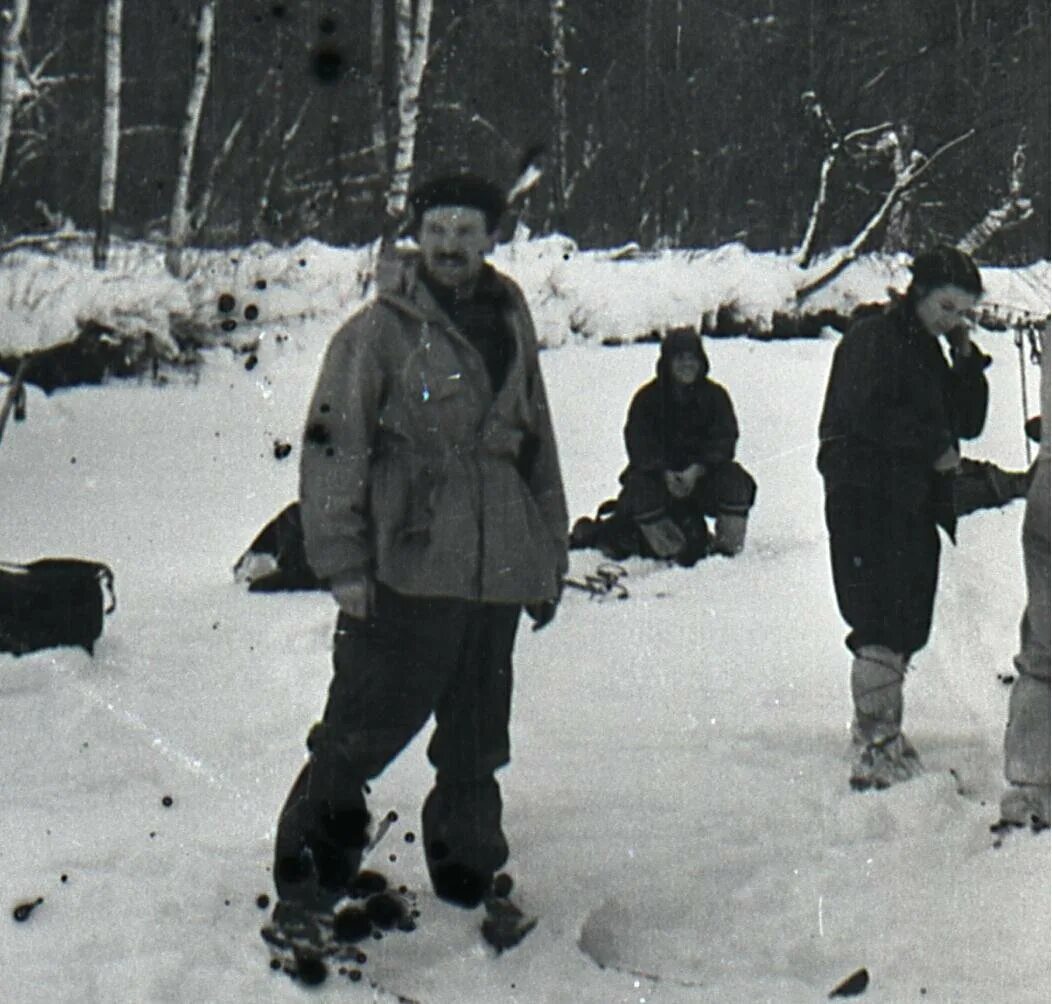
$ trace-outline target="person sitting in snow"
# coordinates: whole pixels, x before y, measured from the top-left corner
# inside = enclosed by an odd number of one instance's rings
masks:
[[[904,675],[911,656],[926,644],[930,632],[940,556],[939,525],[953,541],[956,523],[955,482],[961,461],[959,439],[978,437],[985,423],[989,392],[984,372],[991,360],[973,344],[964,320],[983,292],[979,271],[967,255],[951,246],[938,246],[914,259],[910,287],[883,312],[854,322],[834,352],[820,423],[817,464],[825,485],[825,510],[834,587],[840,611],[851,630],[845,642],[852,653],[851,690],[854,709],[852,732],[855,755],[849,779],[854,789],[883,788],[914,775],[921,768],[916,752],[902,733]],[[948,340],[952,362],[948,362],[939,343],[940,335]]]
[[[724,387],[708,378],[709,362],[699,334],[687,328],[669,332],[662,345],[655,378],[639,389],[631,401],[624,433],[629,464],[620,477],[622,489],[609,520],[578,519],[571,536],[571,547],[597,546],[614,559],[634,554],[675,560],[686,567],[709,554],[737,555],[744,546],[748,514],[755,500],[756,484],[750,474],[734,460],[739,431],[731,398]],[[705,517],[715,517],[715,534],[711,534]]]

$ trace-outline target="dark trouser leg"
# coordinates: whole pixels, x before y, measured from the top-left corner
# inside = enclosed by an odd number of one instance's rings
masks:
[[[896,508],[862,490],[842,489],[826,498],[826,514],[834,585],[840,612],[851,629],[846,642],[853,652],[865,645],[881,645],[907,658],[926,644],[930,631],[939,564],[940,544],[936,525],[930,515]]]
[[[443,692],[456,660],[461,605],[449,600],[429,601],[401,596],[380,586],[375,614],[365,621],[355,621],[340,614],[333,655],[334,673],[324,714],[309,736],[310,759],[293,787],[279,820],[274,871],[279,899],[332,900],[339,895],[356,872],[366,840],[367,815],[362,786],[378,774],[402,751],[425,723]]]
[[[427,864],[436,893],[444,898],[469,906],[475,905],[490,886],[494,872],[507,860],[508,847],[501,825],[502,810],[501,791],[493,773],[509,761],[509,724],[512,686],[511,654],[520,613],[518,605],[470,604],[464,623],[457,666],[435,709],[436,729],[427,753],[436,769],[436,782],[424,805],[422,823]]]
[[[834,585],[841,614],[851,629],[846,642],[855,656],[851,669],[856,732],[865,741],[884,741],[898,734],[902,716],[902,681],[910,654],[923,647],[929,637],[937,578],[940,548],[937,528],[929,515],[897,509],[861,490],[844,489],[827,497],[826,512]]]

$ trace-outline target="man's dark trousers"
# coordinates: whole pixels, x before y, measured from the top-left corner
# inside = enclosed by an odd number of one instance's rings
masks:
[[[436,770],[436,783],[425,803],[422,822],[425,851],[433,884],[440,895],[467,903],[476,901],[509,853],[501,825],[502,801],[494,772],[510,760],[508,728],[512,686],[511,654],[520,614],[519,605],[481,603],[456,599],[407,597],[378,584],[374,613],[360,622],[340,613],[333,652],[334,673],[323,717],[307,737],[311,756],[293,787],[279,819],[274,874],[280,899],[332,903],[356,874],[366,840],[367,816],[363,787],[393,761],[435,713],[436,726],[427,753]]]

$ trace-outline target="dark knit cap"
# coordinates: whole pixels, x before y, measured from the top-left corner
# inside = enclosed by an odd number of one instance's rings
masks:
[[[487,231],[491,233],[497,229],[506,206],[504,193],[499,187],[481,176],[468,173],[444,176],[430,180],[410,194],[409,201],[414,213],[414,225],[418,227],[424,212],[437,206],[461,206],[474,208],[483,212],[486,218]]]
[[[979,271],[971,257],[957,248],[949,245],[941,244],[917,255],[911,266],[912,277],[911,288],[919,287],[928,290],[947,285],[952,285],[977,296],[982,293],[983,287]]]

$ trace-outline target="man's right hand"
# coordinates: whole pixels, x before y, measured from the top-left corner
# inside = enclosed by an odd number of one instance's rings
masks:
[[[374,585],[370,576],[358,574],[335,577],[330,583],[330,590],[341,611],[356,620],[365,620],[373,609]]]

